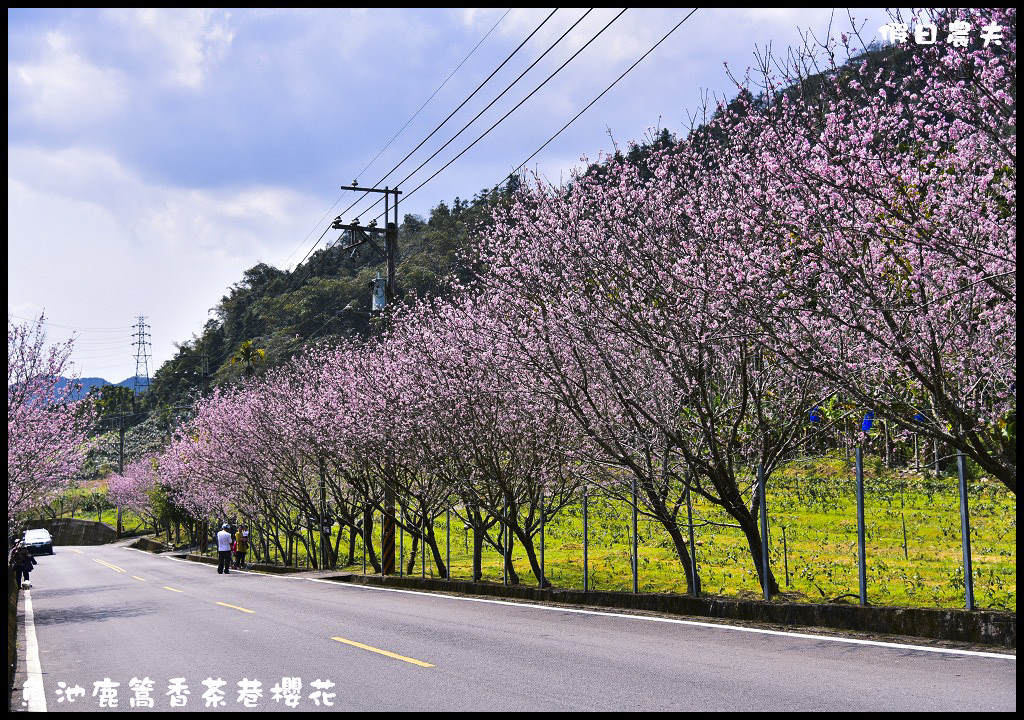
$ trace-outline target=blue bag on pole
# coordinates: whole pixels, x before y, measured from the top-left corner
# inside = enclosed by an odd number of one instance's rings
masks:
[[[865,435],[869,433],[873,423],[874,415],[875,415],[873,411],[868,411],[865,415],[862,424],[862,431]]]

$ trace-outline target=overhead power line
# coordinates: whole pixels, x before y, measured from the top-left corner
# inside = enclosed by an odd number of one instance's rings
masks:
[[[698,8],[694,8],[678,23],[672,28],[602,92],[589,103],[550,138],[512,171],[510,175],[515,174],[533,158],[555,139],[576,120],[619,82],[695,13]],[[446,165],[406,195],[406,199],[441,172],[448,165]]]
[[[696,12],[698,8],[694,8],[678,23],[671,29],[653,46],[636,61],[603,91],[551,137],[509,174],[515,174],[521,169],[535,156],[556,138],[587,110],[609,91],[633,69],[672,34]]]
[[[584,50],[591,44],[625,13],[628,8],[624,8],[586,43],[552,73],[539,85],[483,133],[464,149],[411,191],[406,193],[405,197],[406,201],[417,191],[457,160],[499,125],[541,89]],[[411,175],[402,181],[408,180]]]
[[[427,99],[420,107],[395,134],[387,143],[356,176],[357,181],[366,171],[418,115],[426,106],[475,52],[486,39],[497,27],[511,11],[510,7],[498,20],[470,52]]]
[[[545,57],[574,29],[592,12],[593,8],[589,9],[558,38],[539,56],[514,80],[506,86],[504,90],[482,109],[452,137],[427,158],[401,181],[398,183],[400,185],[413,176],[429,162],[439,154],[460,136],[467,129],[510,90],[534,67]],[[529,95],[509,112],[506,116],[512,112],[530,97]],[[574,55],[561,67],[563,67],[575,57]],[[547,79],[549,80],[559,71],[557,70]],[[491,129],[492,129],[505,118],[501,118]],[[374,205],[370,205],[364,212],[369,211]],[[586,46],[585,44],[576,54],[579,54]],[[587,44],[597,38],[596,34]],[[535,92],[541,88],[544,83],[533,91]],[[610,22],[614,22],[619,17],[617,16]],[[620,15],[626,11],[624,10],[618,14]],[[603,29],[597,34],[600,35]]]
[[[498,73],[553,16],[558,11],[557,7],[528,35],[484,81],[479,84],[475,90],[471,93],[409,153],[372,186],[377,188],[436,133]],[[345,210],[342,215],[346,214],[367,194],[365,193]]]
[[[363,169],[357,176],[356,179],[366,171],[377,159],[405,129],[419,114],[423,109],[444,86],[475,52],[486,39],[497,27],[508,14],[511,9],[508,9],[502,16],[481,39],[470,52],[438,87],[431,95],[409,119],[402,127],[385,145]],[[338,203],[345,194],[343,191],[336,200],[316,225],[318,226],[331,214]],[[315,230],[315,227],[292,252],[285,261],[286,265],[289,259],[296,253],[301,246]],[[323,238],[327,231],[326,229],[325,231],[310,250],[298,264],[302,264],[309,255],[313,248],[315,248]],[[394,169],[388,173],[393,172]]]
[[[45,321],[41,324],[45,326],[72,330],[82,332],[122,332],[126,330],[133,330],[135,326],[126,326],[110,328],[101,328],[79,327],[64,325]],[[8,313],[10,317],[18,318],[18,319],[34,323],[37,322],[38,318],[26,318],[13,313]]]
[[[437,132],[502,69],[550,19],[558,11],[556,7],[495,69],[468,96],[409,153],[372,186],[377,187],[405,162],[414,153]],[[302,264],[316,248],[330,229],[329,225],[317,241],[307,252],[298,265]],[[346,215],[360,201],[369,193],[363,193],[356,200],[340,213],[339,217]],[[323,260],[307,268],[306,276],[303,281],[307,280]]]
[[[514,169],[510,174],[514,174],[523,168],[527,163],[560,135],[590,108],[595,104],[634,69],[677,30],[698,10],[694,8],[681,20],[674,26],[642,55],[635,61],[599,94],[583,108],[571,119],[566,123],[527,158]],[[493,130],[502,122],[526,102],[552,79],[584,50],[600,36],[612,24],[619,19],[626,9],[623,9],[584,45],[541,83],[515,106],[502,116],[502,117],[458,154],[450,160],[410,192],[405,195],[407,200],[411,195],[424,186],[441,172],[457,160]],[[304,339],[306,341],[318,333],[337,317],[342,313],[341,309],[332,315],[327,321]],[[436,152],[409,175],[400,182],[405,182],[427,162],[434,157],[450,143],[450,141]],[[526,73],[524,72],[519,78],[508,86],[505,91],[502,92],[502,95]],[[563,34],[545,53],[545,54],[566,35]],[[583,18],[581,17],[569,30],[573,29]],[[402,160],[403,163],[413,153],[411,153]],[[445,124],[443,123],[436,128],[434,132]],[[536,64],[536,61],[527,69],[528,70]],[[402,164],[401,163],[391,170],[392,171]],[[389,173],[384,179],[390,175],[390,171]],[[487,106],[490,107],[494,102]],[[354,207],[355,203],[349,208]],[[318,266],[319,262],[315,264]],[[468,126],[468,124],[463,129]]]

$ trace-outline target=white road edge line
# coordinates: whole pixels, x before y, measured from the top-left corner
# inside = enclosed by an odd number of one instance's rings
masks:
[[[677,624],[778,636],[873,646],[936,653],[1015,660],[1017,656],[998,653],[932,647],[823,635],[780,631],[725,624],[607,612],[477,598],[469,598],[446,594],[362,585],[312,578],[299,578],[282,575],[241,571],[234,571],[266,577],[293,580],[304,580],[352,589],[371,590],[411,594],[462,601],[496,604],[531,608],[551,611],[592,615]],[[175,558],[167,557],[168,560],[193,564],[204,564]]]
[[[25,604],[26,662],[26,679],[23,694],[29,712],[43,712],[47,711],[38,646],[34,625],[34,619],[30,591],[26,590],[24,594]]]
[[[231,573],[250,574],[256,576],[268,577],[292,580],[302,580],[307,578],[297,578],[282,574],[282,575],[241,570],[232,570]],[[171,557],[155,556],[164,559],[177,562],[186,563],[192,566],[207,566],[212,568],[211,564]],[[140,550],[134,549],[139,552],[146,552]],[[152,556],[154,556],[150,553],[146,553]]]
[[[387,588],[338,582],[313,578],[303,578],[312,582],[327,583],[335,586],[357,589],[404,593],[444,598],[454,600],[524,607],[551,611],[650,621],[779,636],[817,640],[928,652],[1017,660],[1015,655],[912,645],[832,636],[780,631],[749,627],[696,621],[589,610],[476,598],[469,598],[437,593]]]

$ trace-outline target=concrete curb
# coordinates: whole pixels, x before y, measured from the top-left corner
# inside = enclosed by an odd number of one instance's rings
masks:
[[[716,597],[693,597],[675,594],[566,590],[504,585],[498,583],[341,573],[334,575],[321,575],[318,579],[355,584],[442,592],[619,609],[657,612],[676,615],[772,624],[794,627],[811,627],[870,632],[893,635],[979,644],[1016,649],[1016,613],[985,610],[971,610],[756,601]],[[301,569],[270,565],[250,564],[247,569],[278,574],[301,573]],[[175,556],[182,559],[216,565],[217,559],[190,554]]]
[[[609,592],[605,591],[587,592],[559,589],[545,589],[471,581],[350,575],[341,574],[322,579],[365,585],[436,591],[628,610],[652,611],[670,614],[783,625],[851,630],[1016,648],[1016,613],[982,610],[975,611],[944,609],[755,601],[715,597],[693,597],[673,594]]]
[[[247,563],[244,569],[259,572],[263,572],[275,574],[288,574],[302,572],[302,569],[281,566],[277,565],[267,565],[255,563]],[[218,559],[189,553],[182,555],[173,555],[173,557],[194,562],[199,562],[212,565],[218,565]]]

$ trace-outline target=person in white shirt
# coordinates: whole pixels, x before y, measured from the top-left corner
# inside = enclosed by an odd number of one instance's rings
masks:
[[[223,523],[221,530],[217,533],[218,553],[218,573],[229,574],[231,562],[231,555],[232,537],[227,523]]]

